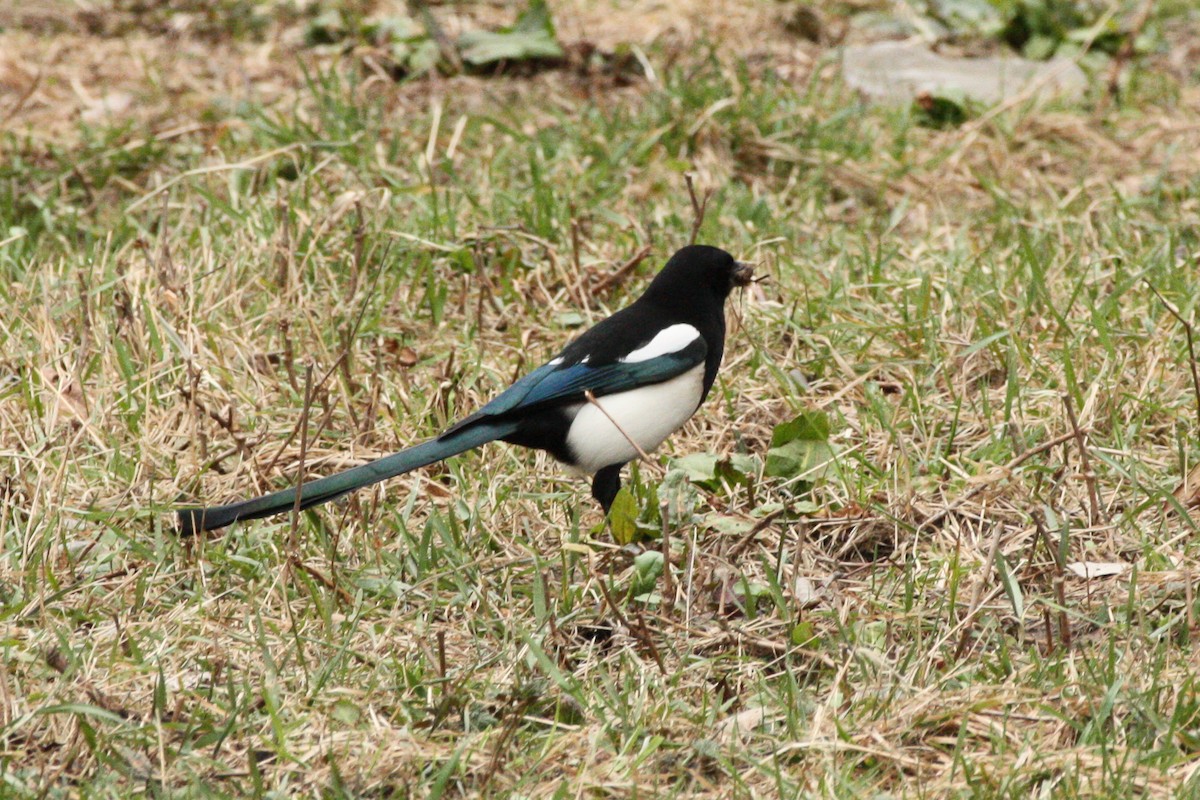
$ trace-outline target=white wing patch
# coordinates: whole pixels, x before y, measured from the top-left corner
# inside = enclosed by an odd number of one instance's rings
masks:
[[[669,326],[658,333],[652,340],[620,359],[621,363],[634,363],[646,361],[668,354],[681,351],[700,337],[699,331],[691,325],[679,323]]]

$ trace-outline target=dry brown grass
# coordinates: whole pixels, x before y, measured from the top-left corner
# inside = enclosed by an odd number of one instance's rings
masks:
[[[263,40],[137,32],[37,4],[0,10],[0,112],[11,187],[26,235],[0,220],[0,540],[5,652],[0,664],[1,795],[91,796],[142,793],[349,795],[425,794],[774,796],[1161,796],[1191,792],[1197,761],[1194,522],[1167,498],[1195,461],[1195,402],[1183,332],[1145,281],[1192,318],[1200,213],[1200,90],[1178,52],[1195,52],[1195,33],[1172,28],[1166,53],[1139,62],[1140,90],[1110,110],[1016,108],[942,132],[912,126],[893,111],[849,107],[821,47],[789,37],[772,4],[555,4],[563,40],[640,45],[659,74],[627,84],[580,70],[390,83],[370,69],[369,53],[298,50],[293,22],[268,29]],[[666,446],[667,453],[764,454],[774,426],[806,408],[831,416],[841,466],[807,494],[763,476],[713,492],[686,490],[671,533],[674,597],[636,600],[631,552],[611,544],[579,485],[544,458],[497,446],[403,478],[297,523],[250,523],[208,542],[177,543],[164,513],[179,502],[222,502],[396,450],[473,408],[572,334],[576,309],[588,323],[624,303],[691,226],[680,163],[720,191],[705,237],[762,260],[775,279],[739,301],[722,379],[706,409]],[[645,243],[655,256],[610,292],[592,288]],[[448,28],[506,16],[503,7],[438,8]],[[1119,565],[1118,575],[1079,578],[1071,563]],[[322,383],[304,409],[308,367]],[[303,454],[297,421],[307,414],[311,440]],[[644,466],[642,484],[657,485],[664,470]],[[1063,402],[1072,394],[1082,451]],[[751,613],[742,589],[764,594]]]

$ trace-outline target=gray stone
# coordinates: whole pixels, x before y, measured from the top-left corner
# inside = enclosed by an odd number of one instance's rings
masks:
[[[1038,62],[1015,57],[955,58],[938,55],[920,43],[886,41],[845,47],[842,56],[843,75],[847,84],[874,100],[891,103],[907,103],[922,95],[941,96],[960,96],[987,105],[994,105],[1018,95],[1060,96],[1070,99],[1078,99],[1087,87],[1087,77],[1076,64],[1066,59]]]

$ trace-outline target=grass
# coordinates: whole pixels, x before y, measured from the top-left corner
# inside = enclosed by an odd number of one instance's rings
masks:
[[[3,29],[9,81],[30,93],[0,130],[0,581],[4,623],[0,681],[0,796],[671,796],[1082,797],[1189,796],[1196,791],[1200,726],[1196,687],[1195,518],[1171,493],[1197,463],[1197,410],[1184,320],[1195,317],[1199,177],[1196,73],[1170,54],[1195,52],[1195,11],[1170,5],[1158,14],[1165,51],[1133,60],[1120,101],[1017,107],[946,130],[923,127],[914,111],[868,106],[841,86],[824,48],[794,42],[768,9],[732,3],[719,15],[678,9],[678,33],[643,42],[639,18],[574,6],[555,7],[562,37],[621,34],[642,43],[653,78],[569,70],[390,83],[356,51],[289,49],[285,9],[247,31],[168,38],[165,5],[144,34],[16,24]],[[699,238],[758,261],[772,280],[733,303],[725,369],[703,411],[632,479],[642,526],[659,530],[656,496],[669,501],[670,584],[643,554],[663,544],[615,545],[580,483],[541,456],[494,445],[291,520],[252,522],[199,542],[178,541],[168,514],[177,504],[228,501],[390,452],[434,434],[638,292],[694,223],[683,172],[714,193]],[[801,483],[765,470],[773,428],[803,413],[827,418],[837,466]],[[739,460],[689,482],[677,458],[698,452]],[[98,97],[124,91],[137,99],[123,112],[82,115]],[[609,289],[601,281],[645,245],[653,255]],[[105,84],[70,87],[104,53]]]

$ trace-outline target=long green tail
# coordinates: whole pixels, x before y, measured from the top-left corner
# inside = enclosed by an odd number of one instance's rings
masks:
[[[342,472],[283,490],[241,502],[204,508],[187,508],[178,511],[179,534],[188,537],[199,531],[216,530],[237,521],[256,519],[290,511],[296,506],[297,490],[300,495],[299,509],[305,509],[337,498],[343,495],[469,450],[512,433],[517,427],[515,423],[498,424],[491,422],[472,426]]]

